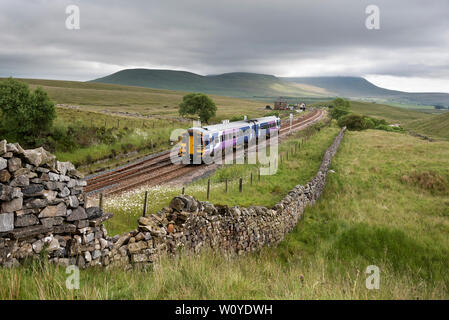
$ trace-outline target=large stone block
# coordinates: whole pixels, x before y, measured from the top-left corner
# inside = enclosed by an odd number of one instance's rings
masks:
[[[23,192],[24,197],[33,197],[42,196],[43,194],[44,186],[40,184],[32,184],[28,186],[26,186],[21,188],[22,194]]]
[[[19,240],[23,239],[32,238],[38,235],[47,233],[47,232],[51,231],[51,228],[48,228],[42,225],[33,225],[35,226],[31,226],[22,228],[17,228],[13,230],[8,233],[8,237],[10,237],[15,240]]]
[[[14,214],[12,213],[1,213],[0,216],[0,232],[6,232],[10,231],[14,229]]]
[[[19,198],[17,198],[10,201],[4,202],[1,205],[2,214],[3,213],[11,213],[18,210],[21,210],[23,206],[23,198],[21,197]]]
[[[93,219],[101,217],[103,213],[102,209],[99,207],[90,207],[88,208],[87,208],[86,212],[88,219]]]
[[[142,250],[147,248],[147,244],[146,241],[141,241],[137,242],[131,243],[128,245],[128,251],[132,254],[136,253]]]
[[[49,206],[45,207],[41,212],[40,211],[39,218],[58,217],[65,216],[66,214],[66,205],[63,203],[61,203],[55,206]]]
[[[10,186],[15,187],[21,187],[28,186],[29,184],[29,178],[25,175],[21,175],[17,176],[11,181]]]
[[[12,199],[22,197],[23,195],[19,188],[14,188],[7,185],[0,184],[0,200],[5,201],[11,201]]]
[[[0,171],[0,182],[3,183],[8,183],[11,177],[11,175],[8,170],[4,169]]]
[[[75,196],[69,196],[67,201],[68,207],[73,208],[77,208],[79,205],[79,201],[77,197]]]
[[[25,227],[39,224],[39,219],[33,214],[26,214],[24,215],[16,215],[15,221],[14,223],[15,227]]]
[[[22,168],[22,162],[20,158],[14,157],[7,161],[8,163],[8,169],[10,172],[14,172],[21,168]]]
[[[47,206],[48,205],[48,201],[45,199],[39,199],[29,198],[31,199],[26,199],[24,204],[24,208],[27,209],[43,208]]]
[[[63,218],[61,217],[51,217],[47,218],[44,218],[40,219],[40,223],[41,222],[43,226],[50,228],[54,226],[61,225],[63,222]]]
[[[77,208],[72,210],[72,212],[67,217],[67,221],[75,221],[80,220],[87,219],[87,215],[85,210],[83,207],[79,207]]]
[[[42,160],[42,154],[38,152],[35,150],[24,150],[23,155],[27,163],[29,163],[37,167],[41,164]]]
[[[56,168],[60,173],[62,175],[66,175],[67,172],[71,170],[75,170],[75,168],[73,164],[69,162],[62,162],[56,161]]]
[[[62,191],[58,193],[58,196],[62,198],[64,198],[70,195],[70,189],[69,189],[66,187],[64,187]]]
[[[2,170],[6,168],[7,168],[7,160],[1,157],[0,158],[0,170]]]

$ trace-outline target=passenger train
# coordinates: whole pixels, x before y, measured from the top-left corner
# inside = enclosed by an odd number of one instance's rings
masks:
[[[202,160],[205,156],[213,156],[219,149],[223,150],[229,148],[236,148],[241,145],[246,147],[249,141],[253,140],[257,143],[259,138],[264,134],[267,139],[275,131],[279,133],[281,123],[279,118],[275,116],[270,116],[254,119],[237,121],[200,127],[195,127],[188,129],[186,134],[181,138],[179,155],[184,158],[189,154],[191,164],[195,155],[200,156]]]

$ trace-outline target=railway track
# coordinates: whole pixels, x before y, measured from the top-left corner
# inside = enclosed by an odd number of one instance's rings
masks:
[[[83,189],[89,194],[101,192],[105,194],[115,194],[130,190],[144,184],[155,185],[169,181],[198,169],[199,166],[195,165],[173,164],[170,159],[170,151],[166,151],[155,156],[138,161],[107,172],[105,172],[86,178],[87,186]],[[292,131],[299,130],[320,119],[325,112],[321,110],[316,110],[311,113],[292,122]],[[282,122],[279,136],[287,135],[290,131],[290,127],[289,120]]]
[[[310,114],[304,117],[292,122],[291,132],[296,131],[302,129],[306,127],[312,123],[320,119],[324,115],[324,111],[320,110],[315,110]],[[281,131],[280,129],[279,135],[282,136],[289,133],[290,131],[290,127],[289,122],[288,120],[286,124],[281,126]]]

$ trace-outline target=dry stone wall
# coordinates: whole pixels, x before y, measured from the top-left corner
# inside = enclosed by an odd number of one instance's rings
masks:
[[[81,175],[70,162],[60,162],[51,154],[42,148],[25,150],[18,144],[12,144],[2,139],[0,146],[0,264],[8,266],[15,265],[27,258],[40,258],[43,252],[47,253],[47,258],[68,263],[76,263],[80,254],[90,252],[94,256],[102,253],[108,246],[113,246],[105,238],[106,234],[102,222],[111,217],[96,207],[85,208],[85,202],[83,188],[86,184]]]
[[[2,180],[1,200],[2,210],[0,221],[0,264],[8,266],[18,264],[28,257],[42,258],[42,254],[53,262],[65,265],[74,264],[83,267],[96,265],[109,266],[148,266],[164,254],[174,255],[182,251],[195,253],[204,248],[210,248],[224,252],[241,254],[257,250],[263,246],[277,245],[294,227],[302,215],[306,206],[313,204],[322,193],[331,161],[337,150],[345,132],[343,128],[326,151],[317,174],[304,186],[299,185],[292,189],[284,199],[271,208],[257,206],[245,207],[214,205],[205,201],[200,201],[188,195],[181,195],[172,199],[168,207],[138,220],[138,228],[129,232],[112,237],[108,237],[103,222],[113,216],[95,207],[85,209],[82,190],[84,182],[71,164],[58,162],[43,149],[23,150],[19,146],[0,141],[0,177],[8,177]],[[36,153],[41,154],[39,162],[37,158]]]

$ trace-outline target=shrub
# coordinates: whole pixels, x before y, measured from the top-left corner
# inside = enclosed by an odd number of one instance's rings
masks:
[[[244,116],[235,116],[231,117],[230,121],[232,122],[236,121],[240,121],[244,119]]]
[[[343,117],[338,120],[338,124],[341,128],[342,127],[346,126],[348,130],[358,131],[367,129],[370,124],[368,123],[367,122],[364,116],[356,114],[350,114]]]
[[[265,116],[274,116],[279,117],[280,115],[281,114],[277,111],[271,111],[273,112],[269,112],[264,115]]]
[[[0,83],[0,108],[2,115],[1,128],[7,138],[17,141],[23,145],[33,147],[42,144],[46,135],[49,131],[56,116],[55,104],[50,100],[46,92],[39,88],[33,91],[29,89],[28,85],[22,82],[10,78]]]
[[[349,101],[342,98],[337,98],[333,100],[333,104],[336,108],[340,108],[348,110],[350,107],[350,103]]]
[[[337,120],[349,114],[350,112],[347,110],[343,108],[335,107],[336,108],[332,108],[330,112],[332,118]]]

